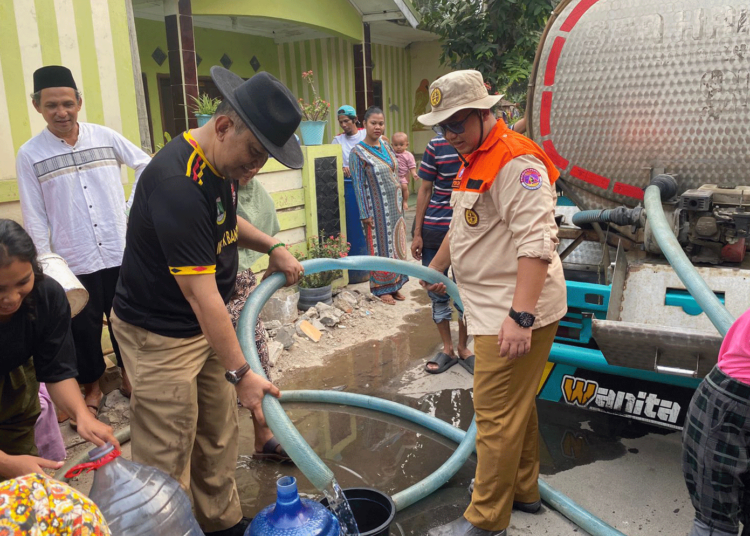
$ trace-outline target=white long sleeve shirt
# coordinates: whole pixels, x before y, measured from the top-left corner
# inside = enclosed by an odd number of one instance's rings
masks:
[[[114,130],[100,125],[79,122],[79,135],[76,145],[72,147],[46,129],[25,143],[19,150],[16,160],[17,177],[25,229],[32,238],[40,255],[52,251],[65,259],[75,275],[87,274],[121,265],[125,244],[126,214],[133,197],[126,204],[119,166],[126,165],[135,170],[136,185],[140,175],[150,161],[150,156]]]

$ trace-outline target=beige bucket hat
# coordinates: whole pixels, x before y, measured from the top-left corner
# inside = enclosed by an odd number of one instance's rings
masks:
[[[467,109],[490,109],[502,99],[503,95],[489,95],[480,72],[473,70],[462,70],[447,74],[437,79],[430,85],[429,98],[432,108],[431,113],[420,115],[417,120],[425,126],[432,126],[444,121],[460,110]]]

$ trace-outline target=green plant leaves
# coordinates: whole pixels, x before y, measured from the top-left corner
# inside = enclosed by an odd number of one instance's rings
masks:
[[[441,37],[442,52],[440,62],[454,69],[476,69],[482,73],[486,82],[490,83],[493,92],[504,93],[508,100],[519,102],[525,100],[526,90],[537,46],[548,17],[554,6],[555,0],[413,0],[422,15],[421,28],[437,34]]]

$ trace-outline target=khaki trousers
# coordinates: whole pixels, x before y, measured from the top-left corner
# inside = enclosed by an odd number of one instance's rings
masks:
[[[477,428],[476,450],[478,460],[472,501],[464,515],[467,520],[480,529],[495,531],[507,528],[510,522],[513,501],[531,503],[540,499],[538,487],[539,460],[538,420],[536,406],[536,392],[555,336],[558,322],[533,331],[530,353],[513,361],[500,356],[496,335],[474,336],[475,365],[474,384],[474,404]]]
[[[192,497],[197,521],[206,533],[231,528],[241,520],[242,514],[235,478],[239,440],[237,399],[234,387],[224,378],[224,369],[203,335],[182,339],[165,337],[121,321],[112,311],[111,326],[120,345],[123,360],[132,384],[132,395],[130,405],[132,456],[134,461],[159,468],[173,477]]]

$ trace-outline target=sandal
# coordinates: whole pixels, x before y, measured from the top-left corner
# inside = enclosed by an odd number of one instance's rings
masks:
[[[399,292],[396,292],[392,294],[393,298],[398,301],[403,301],[407,298],[404,296]]]
[[[444,372],[456,364],[460,360],[456,357],[452,357],[440,351],[434,358],[425,364],[425,371],[430,374],[439,374]],[[437,368],[430,368],[429,364],[437,365]]]
[[[98,405],[87,404],[86,406],[95,418],[98,418],[100,412],[105,403],[106,395],[101,397],[101,399]],[[71,416],[69,421],[70,425],[73,430],[77,430],[77,421]]]
[[[466,358],[459,358],[459,364],[466,370],[471,374],[474,375],[475,355],[472,354]]]
[[[380,300],[384,303],[390,305],[395,305],[395,300],[392,295],[386,294],[387,295],[380,296]]]
[[[273,437],[265,443],[261,452],[256,451],[252,456],[254,459],[267,460],[281,462],[291,462],[291,459],[275,437]]]

